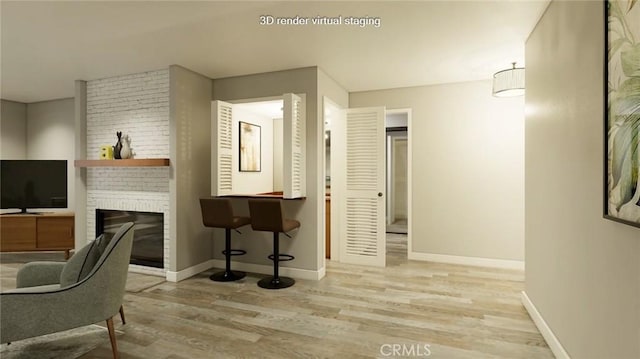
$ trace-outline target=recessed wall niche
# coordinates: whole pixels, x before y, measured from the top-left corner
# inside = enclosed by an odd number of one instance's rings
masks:
[[[281,97],[243,100],[232,103],[217,101],[212,101],[212,196],[229,195],[282,194],[284,198],[299,198],[305,196],[305,112],[304,95],[285,94]],[[252,171],[248,172],[240,170],[240,123],[254,125],[260,127],[260,171]]]
[[[232,129],[233,179],[235,193],[252,194],[282,191],[282,183],[283,161],[282,154],[283,146],[282,142],[283,134],[282,122],[283,116],[283,99],[265,101],[240,103],[234,104],[234,112]],[[242,151],[241,142],[240,123],[246,123],[260,127],[260,171],[254,172],[244,172],[240,170],[240,155]]]

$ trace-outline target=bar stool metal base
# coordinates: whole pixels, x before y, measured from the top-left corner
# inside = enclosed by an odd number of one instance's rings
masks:
[[[220,271],[222,272],[217,272],[210,276],[209,278],[213,281],[222,282],[226,282],[239,280],[245,277],[247,273],[240,271]]]
[[[222,251],[222,253],[225,257],[225,270],[220,272],[215,273],[209,277],[211,280],[221,282],[227,282],[239,280],[245,277],[247,273],[240,271],[231,271],[231,256],[235,256],[247,254],[245,250],[237,249],[231,249],[231,233],[229,228],[225,228],[225,250]]]
[[[279,274],[279,263],[283,261],[290,261],[294,259],[294,256],[287,254],[283,254],[279,252],[279,232],[273,232],[273,254],[269,255],[268,258],[273,261],[273,267],[274,275],[264,278],[257,283],[259,287],[266,289],[281,289],[290,287],[294,285],[295,281],[294,279],[287,277],[281,277]]]
[[[279,276],[281,277],[277,278],[270,276],[257,281],[258,286],[262,288],[269,289],[281,289],[293,286],[296,281],[292,278]]]

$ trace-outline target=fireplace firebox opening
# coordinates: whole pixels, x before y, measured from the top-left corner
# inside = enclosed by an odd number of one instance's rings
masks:
[[[128,222],[135,222],[134,231],[134,237],[132,251],[130,260],[130,264],[159,268],[164,268],[164,218],[163,213],[142,212],[122,210],[112,210],[96,209],[96,237],[103,233],[109,238],[114,235],[121,225]]]

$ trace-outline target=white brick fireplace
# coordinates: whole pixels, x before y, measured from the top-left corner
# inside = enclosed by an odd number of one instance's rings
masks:
[[[87,159],[99,159],[100,146],[114,146],[117,140],[116,131],[121,131],[131,139],[131,146],[135,158],[169,158],[169,69],[141,73],[97,80],[86,81],[86,137]],[[164,269],[147,269],[132,265],[132,269],[148,272],[166,272],[169,267],[170,249],[170,200],[169,191],[170,167],[92,167],[87,169],[86,186],[86,224],[87,238],[91,239],[95,237],[96,219],[96,209],[164,213]]]

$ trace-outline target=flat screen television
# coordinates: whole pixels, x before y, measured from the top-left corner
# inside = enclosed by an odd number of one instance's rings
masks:
[[[26,214],[28,209],[67,208],[67,160],[0,160],[0,209],[17,209]]]

